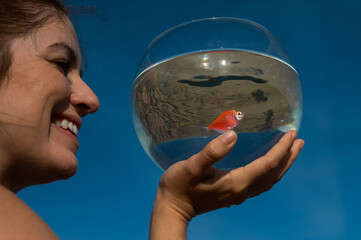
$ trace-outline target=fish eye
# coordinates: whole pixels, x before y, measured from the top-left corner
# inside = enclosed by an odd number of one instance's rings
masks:
[[[237,112],[236,114],[236,118],[239,122],[243,117],[243,113],[241,112]]]

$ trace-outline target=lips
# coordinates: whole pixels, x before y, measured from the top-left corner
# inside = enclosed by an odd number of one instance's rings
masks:
[[[68,131],[73,135],[76,137],[78,137],[78,132],[82,124],[82,122],[81,118],[75,115],[71,114],[66,114],[62,113],[64,114],[54,114],[51,119],[54,124],[63,129]]]

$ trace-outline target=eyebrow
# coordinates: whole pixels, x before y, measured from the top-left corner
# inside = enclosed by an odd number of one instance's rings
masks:
[[[72,65],[74,68],[78,63],[78,56],[74,49],[70,47],[67,43],[63,42],[57,42],[47,47],[48,49],[61,50],[65,51],[68,60]],[[81,65],[79,73],[82,78],[83,73],[83,69]]]

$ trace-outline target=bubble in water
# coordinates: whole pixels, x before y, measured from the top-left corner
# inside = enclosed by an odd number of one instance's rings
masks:
[[[134,125],[139,139],[144,149],[153,161],[161,168],[165,170],[174,163],[186,159],[200,151],[213,139],[229,128],[237,132],[238,139],[234,149],[222,160],[213,165],[219,169],[228,170],[245,165],[263,155],[290,129],[299,129],[302,115],[302,93],[298,75],[281,45],[265,28],[248,20],[232,18],[213,18],[194,21],[177,26],[158,36],[150,45],[140,64],[132,91],[132,112]]]

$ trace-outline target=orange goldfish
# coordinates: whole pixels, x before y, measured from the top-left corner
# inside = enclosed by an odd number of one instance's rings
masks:
[[[230,130],[236,127],[241,120],[243,119],[244,115],[242,112],[234,110],[229,110],[224,112],[215,120],[207,127],[207,130],[214,130],[223,132],[226,131]]]

